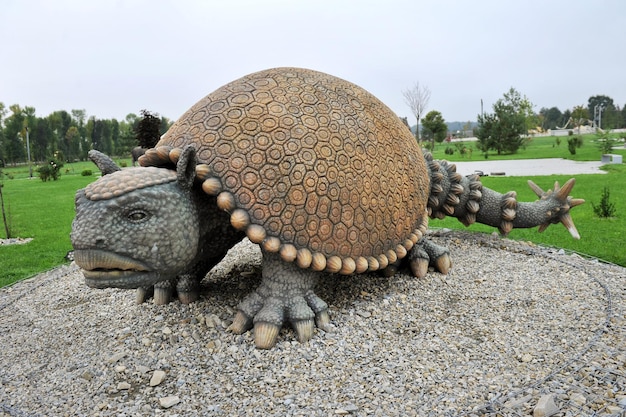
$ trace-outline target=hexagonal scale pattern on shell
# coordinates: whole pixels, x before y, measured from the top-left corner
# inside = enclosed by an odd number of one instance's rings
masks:
[[[216,194],[230,193],[236,207],[233,225],[243,230],[254,224],[254,236],[266,250],[288,253],[289,261],[298,250],[298,265],[320,269],[320,253],[326,259],[326,270],[343,273],[361,272],[366,264],[371,271],[405,255],[425,230],[427,223],[426,207],[429,181],[423,155],[412,134],[389,108],[364,89],[339,78],[311,70],[292,68],[277,68],[251,74],[225,85],[198,102],[179,119],[161,139],[157,147],[183,148],[191,143],[196,149],[203,173],[199,178],[207,182],[203,190]],[[258,225],[266,231],[259,234]]]

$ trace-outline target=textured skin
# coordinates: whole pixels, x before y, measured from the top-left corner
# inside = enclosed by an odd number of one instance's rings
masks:
[[[187,165],[176,171],[153,168],[133,168],[122,170],[117,169],[99,153],[93,158],[109,168],[109,173],[75,194],[76,216],[72,225],[71,239],[75,252],[75,260],[82,268],[88,285],[97,288],[113,287],[126,288],[148,287],[161,282],[175,284],[177,277],[192,276],[197,283],[216,264],[225,256],[227,250],[244,236],[228,225],[228,215],[217,208],[214,197],[191,191],[195,171],[186,172]],[[187,285],[185,280],[180,280],[182,286]],[[191,166],[195,169],[195,161],[191,161]]]
[[[300,249],[300,266],[344,273],[378,269],[403,256],[417,241],[427,225],[426,207],[429,183],[423,156],[411,133],[396,115],[376,98],[358,86],[327,74],[295,68],[280,68],[255,73],[228,84],[207,96],[195,105],[174,124],[157,145],[182,148],[191,144],[196,148],[199,162],[208,165],[208,181],[219,183],[212,193],[224,191],[233,196],[234,206],[228,211],[243,210],[237,212],[242,231],[253,225],[263,227],[262,239],[255,236],[259,229],[249,232],[250,238],[261,243],[267,237],[277,238],[279,242],[269,238],[264,248],[269,251],[285,251],[285,261]],[[139,160],[143,166],[156,162],[147,155]]]
[[[86,274],[87,285],[98,287],[117,286],[132,288],[138,285],[148,285],[159,281],[159,275],[174,275],[191,264],[198,249],[198,213],[188,198],[184,196],[174,182],[128,192],[111,199],[89,199],[84,191],[79,192],[76,199],[77,215],[73,225],[72,237],[77,263],[82,260],[82,249],[99,247],[123,256],[141,261],[151,273],[142,274],[142,281],[128,282],[115,276],[108,279],[91,280]],[[170,204],[172,200],[182,202],[174,213],[171,209]],[[122,176],[124,171],[107,175],[114,180]],[[151,212],[149,216],[140,219],[141,212]],[[101,221],[94,224],[93,218],[97,218]],[[154,236],[162,236],[157,241]]]

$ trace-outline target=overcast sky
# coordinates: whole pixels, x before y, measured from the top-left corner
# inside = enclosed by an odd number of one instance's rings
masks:
[[[128,114],[146,109],[174,120],[201,98],[226,83],[251,72],[278,66],[298,66],[326,72],[354,82],[374,94],[401,116],[413,117],[401,93],[418,82],[432,91],[428,109],[440,111],[446,121],[476,120],[482,98],[486,112],[511,86],[530,99],[536,108],[557,106],[561,111],[585,104],[591,95],[609,95],[620,108],[626,104],[626,0],[538,0],[516,1],[491,0],[457,1],[435,0],[127,0],[0,0],[0,103],[34,107],[41,118],[56,110],[86,109],[87,115],[122,120]]]

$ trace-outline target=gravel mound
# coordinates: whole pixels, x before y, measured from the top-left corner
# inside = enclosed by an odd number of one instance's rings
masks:
[[[234,335],[225,331],[239,301],[258,284],[261,252],[247,240],[232,249],[228,257],[205,278],[201,300],[189,306],[174,302],[168,305],[136,304],[133,290],[97,290],[86,287],[76,266],[65,266],[0,290],[0,416],[150,416],[154,415],[261,416],[431,416],[624,415],[626,408],[626,325],[625,315],[626,269],[560,251],[481,234],[440,231],[430,237],[450,249],[454,267],[447,276],[432,272],[420,281],[402,273],[387,279],[374,274],[352,276],[322,275],[317,292],[329,304],[334,331],[317,330],[313,339],[305,344],[297,343],[292,330],[284,328],[274,349],[267,351],[255,350],[252,334]]]

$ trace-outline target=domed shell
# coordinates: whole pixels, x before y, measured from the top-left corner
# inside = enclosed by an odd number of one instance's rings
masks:
[[[365,90],[342,79],[316,71],[294,68],[277,68],[251,74],[223,86],[201,100],[183,115],[140,161],[141,165],[160,165],[164,154],[176,163],[182,147],[193,145],[197,151],[198,161],[196,172],[204,191],[217,197],[218,206],[231,214],[231,223],[235,228],[246,231],[251,240],[261,245],[264,250],[279,253],[285,261],[295,261],[300,267],[346,274],[379,269],[404,256],[426,230],[428,218],[426,209],[429,181],[424,158],[418,145],[409,130],[389,108]]]

